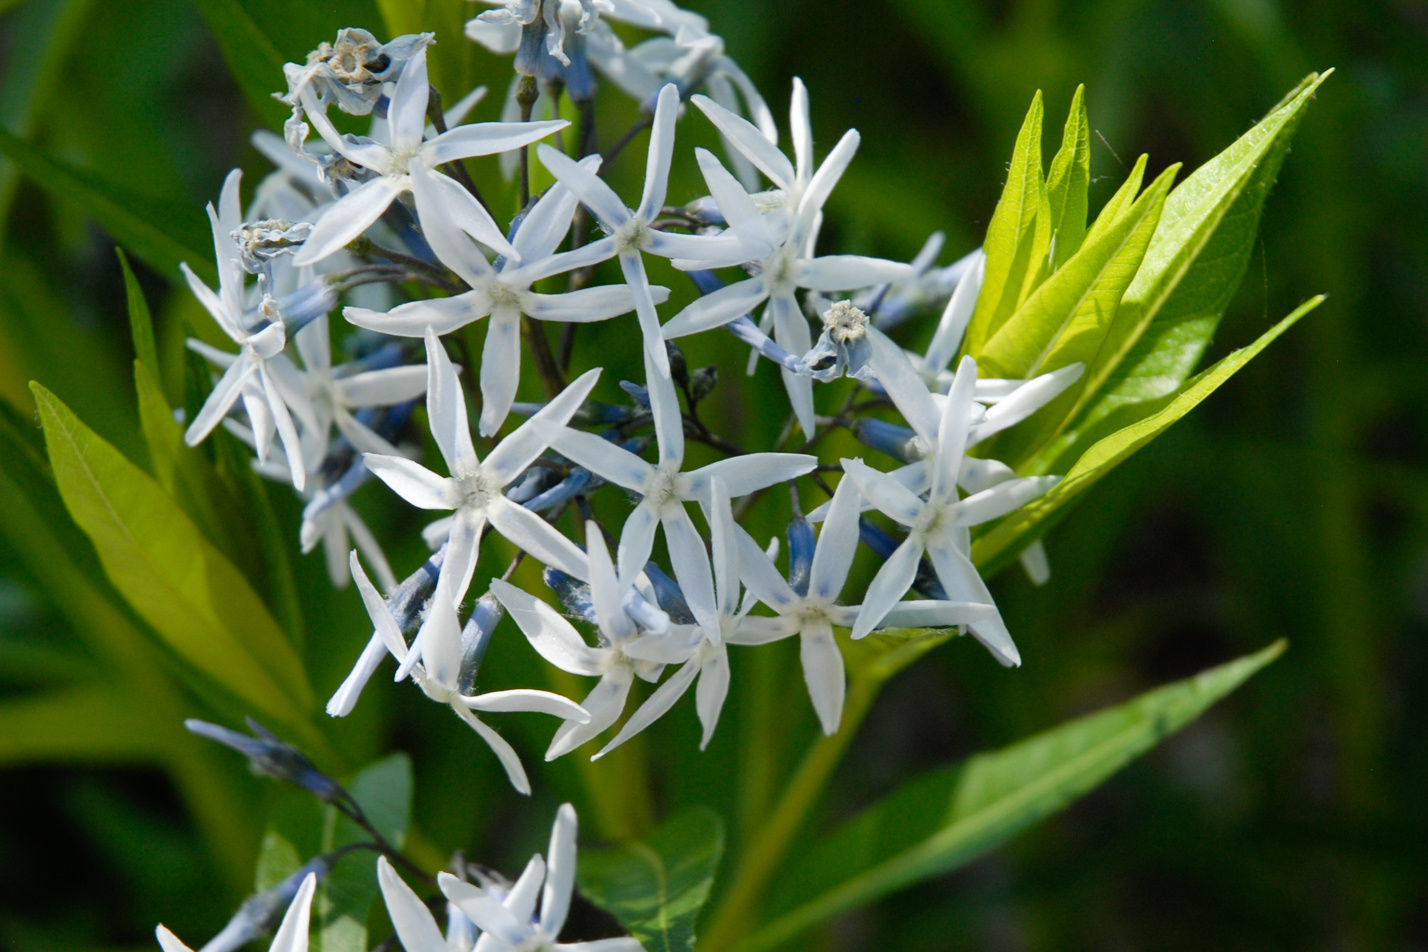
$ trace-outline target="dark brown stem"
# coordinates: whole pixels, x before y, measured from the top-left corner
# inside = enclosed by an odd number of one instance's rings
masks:
[[[534,77],[522,76],[518,84],[516,99],[520,110],[520,122],[530,122],[533,108],[539,96],[539,89]],[[529,174],[529,146],[523,146],[520,150],[520,204],[523,209],[529,204],[530,197]]]
[[[483,208],[489,209],[462,161],[458,159],[440,166],[453,178],[465,187]],[[438,135],[445,133],[447,129],[442,108],[440,92],[433,86],[429,86],[427,112],[427,116],[431,121]]]
[[[553,399],[564,389],[565,380],[552,352],[543,327],[539,322],[526,315],[523,319],[523,325],[537,369],[549,398]]]

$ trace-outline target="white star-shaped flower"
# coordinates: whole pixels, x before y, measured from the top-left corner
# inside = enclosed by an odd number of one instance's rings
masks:
[[[954,599],[994,605],[993,599],[969,558],[970,544],[969,527],[1000,517],[1048,491],[1060,477],[1027,477],[1007,480],[962,500],[956,488],[969,435],[976,384],[976,362],[969,356],[963,360],[941,412],[936,444],[925,460],[931,482],[926,502],[891,475],[874,470],[858,459],[842,460],[847,477],[854,480],[863,496],[879,510],[910,530],[906,539],[880,569],[869,586],[851,635],[858,639],[869,633],[912,585],[922,555],[926,551],[947,594]],[[999,614],[972,623],[969,628],[1004,664],[1020,664],[1020,656]]]
[[[412,505],[431,510],[455,510],[449,529],[449,545],[434,598],[459,603],[466,593],[476,562],[481,533],[487,522],[515,545],[541,561],[580,579],[586,577],[586,559],[578,548],[538,515],[506,499],[502,490],[526,470],[548,446],[547,434],[568,421],[591,391],[600,373],[598,368],[583,375],[496,446],[483,462],[477,457],[467,421],[465,400],[458,377],[437,335],[428,328],[426,339],[428,366],[427,406],[431,431],[451,474],[445,478],[410,460],[400,457],[367,453],[364,458],[369,469]],[[398,674],[399,679],[424,655],[425,622]]]
[[[753,453],[721,460],[687,473],[682,472],[685,445],[679,403],[669,376],[659,376],[646,349],[647,382],[659,451],[659,462],[654,465],[594,434],[568,429],[550,435],[550,446],[589,471],[642,497],[622,528],[618,549],[618,568],[623,581],[632,581],[649,559],[657,526],[662,526],[672,566],[696,620],[716,644],[720,640],[718,615],[706,548],[684,506],[687,501],[709,506],[711,481],[719,477],[731,496],[743,496],[758,489],[808,473],[817,465],[817,458],[807,454]]]
[[[427,223],[426,236],[437,256],[473,289],[451,297],[408,302],[384,313],[348,306],[343,314],[352,324],[399,336],[423,336],[428,326],[441,336],[483,317],[490,317],[480,369],[482,408],[479,427],[482,436],[494,435],[504,421],[515,398],[521,366],[520,316],[562,322],[595,322],[629,312],[636,304],[627,285],[602,285],[559,294],[537,294],[531,287],[542,278],[598,263],[616,254],[614,247],[597,242],[566,253],[554,253],[569,229],[578,200],[566,187],[557,183],[528,211],[513,239],[520,263],[506,257],[493,267],[465,235],[434,220]],[[668,299],[668,288],[654,287],[648,293],[655,304]],[[599,157],[589,157],[579,164],[591,172],[598,168]]]
[[[642,952],[642,945],[632,937],[611,938],[589,942],[561,944],[557,941],[567,919],[576,872],[577,815],[569,803],[558,808],[548,850],[549,864],[538,854],[532,857],[519,878],[502,899],[482,888],[465,882],[445,872],[438,874],[438,885],[447,899],[458,907],[482,932],[475,947],[476,952]],[[410,952],[447,952],[444,940],[439,947],[426,937],[421,944],[409,944],[403,936],[403,943]],[[414,913],[419,900],[412,895],[407,906]],[[384,893],[389,879],[396,879],[394,870],[383,877]],[[432,919],[432,934],[439,938]]]
[[[656,678],[661,666],[628,656],[623,649],[640,633],[623,606],[631,586],[618,580],[598,524],[587,522],[587,549],[590,572],[590,592],[601,642],[600,647],[589,647],[570,622],[544,602],[500,579],[493,580],[491,589],[537,651],[549,662],[570,673],[601,678],[581,704],[589,716],[587,721],[568,721],[557,731],[545,756],[549,761],[577,748],[612,725],[623,711],[634,677]]]
[[[309,938],[311,903],[316,889],[317,875],[311,871],[303,880],[276,932],[268,952],[308,952]],[[156,935],[163,952],[191,952],[193,951],[162,924],[156,928]]]
[[[529,796],[531,787],[518,755],[505,739],[477,717],[475,711],[549,713],[570,722],[583,723],[591,718],[584,708],[557,694],[533,689],[513,689],[474,695],[463,692],[460,679],[466,652],[455,604],[438,589],[431,602],[427,621],[423,624],[424,640],[421,663],[411,664],[411,676],[429,698],[447,705],[495,751],[516,791]],[[353,550],[350,560],[352,574],[376,631],[399,664],[407,664],[409,650],[396,621],[380,593],[372,585]],[[486,608],[487,619],[479,619],[484,607],[479,602],[469,625],[474,643],[489,637],[496,615]],[[485,643],[472,645],[472,653],[484,653]]]
[[[399,195],[410,192],[415,202],[418,220],[427,228],[433,220],[440,220],[506,255],[519,256],[488,212],[463,187],[435,169],[444,163],[521,148],[568,125],[565,121],[518,123],[479,123],[457,127],[424,142],[429,88],[424,47],[409,60],[396,84],[388,110],[387,142],[339,136],[322,110],[309,102],[312,92],[306,87],[302,94],[310,121],[331,148],[353,163],[371,170],[377,176],[351,190],[323,212],[293,263],[299,267],[320,261],[364,233]]]
[[[757,258],[766,253],[769,245],[745,240],[736,227],[719,236],[684,235],[659,231],[651,227],[664,206],[674,141],[674,128],[679,108],[678,88],[671,84],[661,88],[653,120],[643,194],[638,208],[631,211],[606,183],[585,167],[545,144],[536,150],[543,164],[558,180],[578,196],[608,235],[591,244],[602,252],[612,251],[618,255],[625,278],[634,294],[635,308],[644,337],[646,351],[662,376],[669,377],[668,359],[641,253],[696,262],[689,267],[713,267],[730,265]]]

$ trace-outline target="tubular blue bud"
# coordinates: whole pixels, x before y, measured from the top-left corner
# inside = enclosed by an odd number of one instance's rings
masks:
[[[556,594],[569,613],[593,625],[598,624],[589,585],[556,569],[547,567],[543,572],[543,578],[546,583]]]
[[[648,411],[650,408],[650,399],[648,391],[645,387],[630,381],[620,381],[619,385],[632,399],[637,406],[642,409]]]
[[[503,609],[495,597],[489,592],[478,599],[462,632],[462,661],[458,676],[458,688],[462,694],[471,694],[482,662],[492,635],[503,614]]]
[[[201,948],[198,952],[234,952],[250,942],[274,931],[296,895],[304,879],[314,872],[320,881],[330,872],[334,858],[332,853],[315,857],[292,874],[267,890],[249,895],[222,930]]]
[[[276,302],[276,307],[289,335],[296,333],[313,320],[331,312],[338,302],[337,290],[324,277],[300,286]]]
[[[645,569],[645,573],[653,587],[658,604],[675,624],[695,624],[695,619],[679,586],[653,562],[647,562]]]
[[[912,429],[873,418],[859,418],[852,427],[854,437],[865,446],[882,452],[904,463],[910,463],[922,459],[923,455],[915,433]]]
[[[800,597],[807,597],[809,581],[816,543],[814,532],[811,524],[799,514],[788,524],[787,535],[789,558],[789,584]]]
[[[249,736],[218,725],[195,719],[185,720],[185,727],[191,732],[223,744],[245,755],[256,773],[275,779],[288,781],[307,789],[324,802],[330,802],[342,794],[342,788],[336,781],[318,771],[305,754],[264,728],[249,716],[245,721],[254,736]]]

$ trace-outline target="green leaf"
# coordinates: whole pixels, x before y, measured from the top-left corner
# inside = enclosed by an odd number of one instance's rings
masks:
[[[1086,231],[1090,177],[1089,121],[1084,99],[1084,84],[1075,91],[1065,127],[1062,144],[1050,165],[1047,177],[1047,189],[1051,228],[1055,242],[1052,269],[1060,269],[1081,246]]]
[[[768,907],[776,914],[772,921],[732,948],[738,952],[769,949],[829,917],[866,904],[913,883],[965,865],[1037,821],[1054,814],[1191,721],[1281,654],[1287,645],[1280,640],[1264,650],[1153,691],[1124,704],[1073,721],[999,751],[979,756],[914,781],[865,811],[804,853],[780,875]]]
[[[1016,511],[974,542],[972,548],[973,561],[985,572],[994,572],[1048,528],[1047,520],[1078,495],[1196,406],[1281,334],[1325,299],[1321,294],[1304,303],[1249,346],[1233,352],[1162,400],[1137,403],[1123,408],[1127,416],[1106,418],[1118,428],[1097,442],[1077,460],[1063,479],[1049,492]]]
[[[237,0],[194,0],[220,48],[231,73],[250,104],[267,126],[276,128],[281,126],[290,113],[289,108],[274,98],[272,93],[287,90],[283,71],[284,59],[277,47]],[[320,42],[330,37],[314,37],[307,46],[315,47]]]
[[[81,762],[106,765],[152,763],[163,756],[162,734],[156,730],[145,707],[135,704],[132,696],[110,684],[94,683],[8,699],[0,707],[0,765],[10,766],[43,762],[70,764]]]
[[[1264,202],[1275,180],[1305,107],[1327,74],[1311,74],[1291,96],[1230,147],[1196,171],[1168,195],[1161,226],[1152,239],[1139,272],[1127,290],[1122,307],[1084,379],[1084,387],[1071,415],[1076,416],[1095,401],[1105,384],[1154,320],[1176,323],[1213,316],[1210,333],[1237,290],[1253,250]],[[1099,415],[1094,408],[1086,414],[1090,423]]]
[[[127,305],[132,340],[136,359],[145,366],[154,380],[159,379],[159,366],[151,311],[122,248],[116,247],[115,251],[120,264],[126,289]]]
[[[72,517],[93,543],[109,579],[134,608],[179,656],[261,713],[288,724],[301,724],[314,699],[300,660],[242,574],[202,536],[192,522],[156,482],[88,428],[54,395],[37,383],[32,385],[57,486]]]
[[[700,911],[708,897],[724,847],[724,827],[719,815],[699,806],[677,814],[641,840],[607,851],[584,851],[579,855],[578,882],[583,896],[612,915],[650,952],[686,952],[695,948],[695,924]]]
[[[198,251],[206,246],[204,229],[198,210],[186,208],[156,208],[154,199],[139,197],[112,183],[101,180],[88,171],[74,168],[58,161],[0,127],[0,150],[37,183],[60,199],[74,202],[115,238],[162,275],[176,280],[180,263],[187,261],[197,274],[211,282],[217,277],[210,250]]]
[[[977,357],[980,370],[989,376],[1016,378],[1029,377],[1092,358],[1137,270],[1156,227],[1166,195],[1178,166],[1167,169],[1117,223],[1090,241],[1028,299],[992,337]]]
[[[1006,184],[989,224],[984,244],[987,257],[982,289],[967,331],[964,351],[979,356],[983,344],[1001,325],[1016,307],[1028,271],[1035,234],[1035,223],[1044,191],[1041,168],[1041,131],[1043,111],[1042,98],[1039,90],[1035,95],[1016,141]]]
[[[342,858],[321,885],[317,902],[317,930],[313,947],[318,952],[366,952],[366,920],[368,911],[379,890],[375,870],[375,853],[359,849]],[[370,764],[355,776],[346,787],[377,830],[398,849],[403,845],[410,822],[413,793],[412,767],[409,757],[403,753],[396,753]],[[322,849],[327,852],[355,842],[369,842],[371,837],[348,819],[328,807],[329,823]]]
[[[1138,159],[1125,180],[1104,206],[1084,239],[1086,243],[1094,241],[1109,228],[1116,224],[1132,207],[1139,193],[1148,161],[1148,155],[1142,154]]]

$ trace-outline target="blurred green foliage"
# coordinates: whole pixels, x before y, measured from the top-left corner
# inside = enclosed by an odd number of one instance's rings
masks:
[[[1428,295],[1428,8],[1415,1],[1357,3],[1192,0],[712,1],[696,4],[783,117],[791,74],[808,83],[819,144],[857,126],[864,145],[829,206],[828,245],[906,259],[933,229],[947,232],[949,259],[979,244],[1007,174],[1006,158],[1036,89],[1057,118],[1086,84],[1093,215],[1144,151],[1150,180],[1175,161],[1192,170],[1227,146],[1312,69],[1337,68],[1299,132],[1269,201],[1250,271],[1206,358],[1249,344],[1312,292],[1330,299],[1161,440],[1111,475],[1047,536],[1054,580],[1038,591],[1010,570],[994,586],[1026,664],[1007,673],[967,640],[941,646],[884,690],[835,781],[823,821],[850,816],[918,774],[1288,637],[1293,649],[1237,696],[1073,809],[970,868],[894,896],[804,938],[807,947],[941,949],[1409,948],[1428,942],[1428,829],[1417,796],[1427,783],[1428,471]],[[160,646],[110,591],[98,559],[52,489],[27,380],[36,379],[132,461],[150,460],[135,407],[124,277],[112,251],[116,238],[150,266],[207,244],[201,210],[235,163],[255,182],[264,165],[246,142],[249,131],[281,117],[262,96],[282,83],[271,64],[298,58],[342,25],[439,27],[433,77],[450,101],[481,81],[493,87],[477,118],[493,118],[506,79],[493,58],[447,56],[472,8],[462,0],[346,2],[24,0],[0,4],[0,124],[119,208],[148,208],[175,225],[166,240],[99,231],[71,202],[51,198],[0,158],[0,496],[8,507],[0,550],[0,696],[20,715],[0,724],[5,820],[0,825],[0,941],[17,950],[147,947],[160,918],[184,936],[212,934],[248,889],[276,790],[180,729],[181,718],[203,708],[234,721],[245,711],[226,697],[191,697],[172,674],[184,659]],[[416,777],[410,850],[438,864],[437,843],[506,869],[540,846],[554,804],[593,783],[628,790],[628,803],[583,821],[594,836],[639,833],[681,804],[710,803],[726,818],[734,851],[785,777],[746,774],[741,789],[659,789],[653,804],[630,769],[640,745],[657,745],[672,767],[701,756],[705,774],[732,773],[755,746],[771,764],[795,763],[813,718],[796,688],[796,652],[786,643],[741,664],[723,731],[702,755],[688,706],[599,766],[566,757],[521,804],[449,716],[378,677],[351,718],[333,725],[323,766],[345,776],[389,749],[410,752]],[[290,554],[301,596],[289,613],[260,569],[272,549],[256,524],[222,548],[291,630],[307,629],[304,659],[318,697],[338,683],[368,633],[355,594],[330,591],[319,558]],[[211,333],[169,274],[138,266],[139,283],[155,310],[160,399],[183,406],[182,337]],[[292,494],[258,485],[232,450],[215,449],[227,496],[295,526]],[[749,443],[770,442],[782,419],[753,411],[777,386],[770,373],[720,406]],[[377,492],[361,499],[402,569],[420,556],[409,514]],[[492,682],[543,684],[543,668],[520,645],[488,659]],[[689,358],[740,375],[744,350],[705,334]],[[500,724],[523,752],[541,749],[550,727],[534,718]],[[740,681],[790,687],[787,708],[765,711]],[[275,50],[247,43],[243,17],[269,26]],[[771,714],[791,727],[769,741]]]

